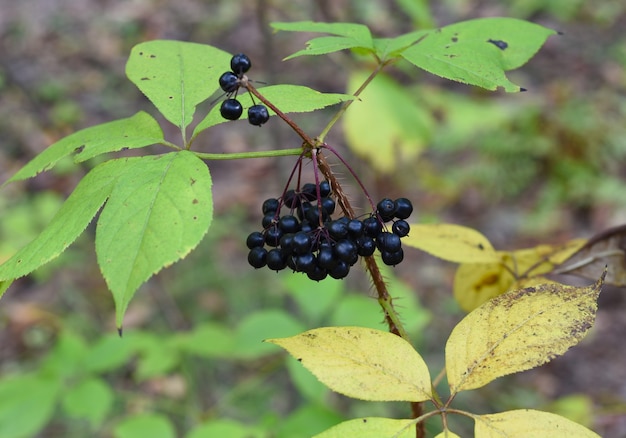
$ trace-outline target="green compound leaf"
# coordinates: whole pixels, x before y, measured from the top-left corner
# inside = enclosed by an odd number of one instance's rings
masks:
[[[360,438],[411,438],[416,436],[416,426],[414,420],[401,420],[386,418],[371,418],[363,418],[355,419],[343,422],[319,434],[314,436],[314,438],[336,438],[353,437],[357,436]]]
[[[83,381],[74,387],[65,390],[62,401],[64,410],[70,417],[89,420],[93,431],[100,426],[110,411],[114,399],[113,392],[109,386],[102,379],[93,377]]]
[[[313,89],[304,86],[292,85],[275,85],[258,89],[259,93],[266,98],[284,113],[296,113],[309,112],[354,99],[351,95],[331,93],[322,93]],[[219,110],[219,106],[215,106],[209,113],[196,127],[193,135],[194,137],[204,130],[212,126],[229,121],[222,117]],[[244,110],[252,106],[252,100],[248,94],[250,93],[245,93],[237,98],[244,106]],[[268,108],[270,116],[276,115],[272,110]],[[247,114],[245,110],[243,115]]]
[[[482,18],[458,23],[431,31],[421,41],[402,52],[402,56],[411,63],[433,74],[452,80],[493,90],[501,87],[510,92],[522,91],[520,87],[514,84],[507,79],[503,72],[518,68],[527,62],[539,49],[550,35],[555,35],[555,31],[533,23],[511,18]]]
[[[287,23],[281,22],[271,23],[272,27],[277,30],[303,32],[326,33],[336,35],[331,37],[319,37],[308,41],[306,49],[297,52],[284,59],[290,59],[305,55],[320,55],[340,51],[346,49],[362,49],[370,51],[374,51],[374,43],[368,27],[364,25],[351,23],[326,23],[307,21],[291,22]]]
[[[127,170],[116,182],[109,199],[99,218],[96,235],[96,252],[101,271],[113,295],[116,305],[117,325],[121,327],[123,316],[130,300],[140,285],[163,268],[186,256],[200,241],[207,231],[212,220],[212,210],[211,177],[205,164],[191,152],[181,151],[162,155],[141,157],[127,160]]]
[[[112,160],[101,164],[90,171],[80,182],[47,227],[31,242],[0,266],[0,280],[9,280],[21,277],[28,274],[56,257],[61,253],[81,234],[104,203],[110,194],[116,179],[126,168],[124,160]]]
[[[229,68],[232,55],[212,46],[181,41],[155,40],[136,45],[132,50],[126,66],[126,73],[128,77],[159,110],[165,118],[183,131],[192,121],[196,106],[214,93],[219,87],[219,77]]]
[[[114,121],[83,129],[68,136],[51,145],[28,163],[6,182],[21,180],[33,177],[42,172],[51,169],[61,159],[73,153],[75,154],[74,162],[81,162],[99,155],[124,149],[131,149],[144,147],[164,141],[162,130],[154,118],[145,112],[141,111],[131,117]]]

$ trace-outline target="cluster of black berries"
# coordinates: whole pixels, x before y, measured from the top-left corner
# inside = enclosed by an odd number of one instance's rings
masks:
[[[403,260],[404,255],[400,239],[408,234],[410,228],[405,219],[412,213],[413,207],[407,198],[399,198],[394,201],[387,198],[380,201],[375,212],[362,220],[343,217],[332,220],[331,216],[335,210],[335,202],[330,195],[331,190],[328,181],[322,181],[319,186],[319,199],[317,185],[310,183],[304,185],[300,191],[288,190],[281,199],[271,198],[264,201],[262,208],[264,216],[262,221],[263,231],[252,232],[248,237],[246,242],[249,249],[248,262],[255,268],[267,267],[272,270],[279,271],[288,267],[297,272],[306,273],[310,279],[319,281],[329,276],[336,279],[345,278],[360,256],[372,256],[377,248],[385,264],[395,266]],[[280,212],[283,207],[289,209],[289,213],[281,216]],[[385,224],[393,221],[390,232]]]
[[[243,112],[243,108],[240,102],[235,98],[238,90],[241,85],[242,80],[247,80],[245,73],[251,68],[251,60],[244,54],[240,53],[233,56],[231,60],[231,70],[222,74],[219,79],[219,83],[222,90],[227,94],[227,98],[222,103],[220,109],[220,114],[226,119],[231,120],[235,120],[239,119]],[[253,104],[248,110],[248,119],[249,123],[256,126],[260,126],[269,120],[269,114],[267,108],[263,105],[257,104]]]

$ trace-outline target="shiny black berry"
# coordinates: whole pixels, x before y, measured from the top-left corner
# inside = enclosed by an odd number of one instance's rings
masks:
[[[269,120],[269,114],[267,108],[263,105],[258,104],[251,106],[248,110],[248,120],[250,124],[257,126],[261,126]]]
[[[381,252],[381,258],[384,263],[389,266],[394,266],[402,262],[404,255],[402,248],[394,252],[384,251]]]
[[[322,208],[328,215],[332,215],[334,212],[336,207],[336,203],[335,202],[332,198],[328,197],[324,197],[321,201]]]
[[[263,234],[261,232],[255,231],[250,234],[247,238],[246,243],[247,247],[250,249],[257,247],[263,247],[265,242],[265,238]]]
[[[350,265],[347,263],[343,261],[339,260],[337,264],[334,268],[329,270],[328,273],[332,278],[339,279],[345,278],[348,274],[350,269]]]
[[[273,214],[275,214],[278,210],[280,205],[278,199],[272,198],[268,198],[270,199],[265,200],[262,205],[262,211],[264,215]]]
[[[352,240],[344,239],[337,242],[334,248],[334,252],[338,259],[352,265],[358,260],[357,246]]]
[[[404,237],[408,235],[410,230],[410,227],[408,223],[404,220],[398,220],[393,223],[392,228],[393,233],[400,237]]]
[[[381,232],[376,238],[376,242],[378,249],[382,252],[386,251],[391,253],[398,251],[401,247],[401,242],[400,237],[392,233],[388,232]]]
[[[388,198],[384,198],[384,199],[380,201],[377,205],[377,211],[383,221],[387,222],[393,218],[396,211],[395,202]]]
[[[380,234],[382,230],[382,226],[378,220],[375,216],[371,216],[363,220],[364,230],[365,235],[375,238]]]
[[[312,269],[307,272],[307,275],[309,279],[319,282],[327,277],[327,270],[322,268],[318,266],[314,266]]]
[[[409,217],[413,211],[413,207],[411,201],[406,198],[399,198],[394,201],[395,207],[395,217],[399,219],[405,219]]]
[[[256,247],[251,249],[248,255],[248,261],[250,265],[257,269],[265,266],[267,259],[267,250],[262,247]]]
[[[222,90],[227,93],[232,93],[238,88],[239,84],[239,78],[233,72],[229,71],[222,74],[219,79],[219,83]]]
[[[330,195],[331,191],[330,183],[325,180],[320,182],[319,186],[320,190],[320,196],[324,198],[324,197],[328,197]]]
[[[289,215],[285,215],[280,218],[278,223],[280,228],[285,233],[295,233],[299,231],[300,225],[299,221],[295,216]]]
[[[222,102],[220,109],[220,113],[222,117],[228,120],[235,120],[239,119],[243,112],[243,108],[239,101],[235,99],[227,99]]]
[[[231,63],[230,63],[232,71],[237,75],[241,75],[249,70],[251,66],[251,62],[249,58],[244,53],[240,53],[235,55],[231,58]]]
[[[287,265],[287,258],[280,249],[274,248],[267,253],[266,260],[267,267],[272,270],[279,271],[284,269]]]
[[[374,239],[368,236],[363,235],[357,238],[355,242],[357,246],[357,252],[359,256],[365,257],[373,255],[376,249],[376,245]]]

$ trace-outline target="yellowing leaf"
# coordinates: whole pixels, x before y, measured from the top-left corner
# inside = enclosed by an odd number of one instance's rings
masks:
[[[466,263],[459,266],[455,275],[454,286],[454,294],[455,298],[463,310],[469,312],[491,299],[509,290],[538,284],[537,280],[533,280],[544,274],[548,273],[582,247],[585,243],[585,239],[576,239],[561,245],[540,245],[536,247],[509,252],[503,251],[496,252],[497,258],[496,263]],[[413,225],[410,233],[413,235]]]
[[[347,437],[372,438],[414,438],[416,435],[416,428],[413,420],[400,420],[385,418],[361,418],[343,422],[321,433],[314,436],[314,438],[343,438]]]
[[[446,370],[452,394],[462,391],[481,387],[499,377],[538,366],[563,353],[582,339],[594,323],[597,306],[596,302],[606,273],[591,287],[580,288],[556,284],[551,284],[511,291],[489,301],[469,314],[455,327],[446,344]]]
[[[444,431],[438,434],[435,438],[460,438],[460,436],[454,433],[447,429],[444,430]]]
[[[383,331],[358,327],[326,327],[308,331],[292,337],[266,340],[284,348],[323,383],[333,390],[350,397],[374,401],[423,401],[431,398],[431,383],[427,366],[421,357],[408,342],[397,336]]]
[[[494,414],[475,416],[475,438],[526,438],[530,437],[537,438],[601,438],[596,433],[570,420],[555,414],[529,409],[523,409]]]
[[[410,234],[402,240],[406,245],[420,249],[442,259],[459,263],[482,263],[499,262],[500,258],[487,238],[474,229],[453,224],[412,224]]]

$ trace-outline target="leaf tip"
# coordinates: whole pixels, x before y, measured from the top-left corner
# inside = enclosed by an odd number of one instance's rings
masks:
[[[520,87],[519,91],[521,92],[525,92],[528,91],[526,88]]]
[[[117,331],[120,338],[124,337],[123,336],[123,327],[121,326],[117,328]]]

